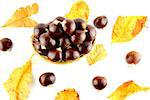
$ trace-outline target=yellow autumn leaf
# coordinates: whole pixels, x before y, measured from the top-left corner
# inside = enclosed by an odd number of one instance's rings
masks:
[[[104,59],[107,55],[106,51],[103,46],[102,44],[98,44],[94,46],[92,50],[89,54],[87,54],[86,58],[89,65],[91,65],[102,59]]]
[[[33,3],[31,7],[30,5],[24,8],[23,7],[18,9],[17,11],[16,9],[16,11],[11,18],[7,21],[3,27],[33,27],[37,25],[37,22],[29,18],[31,15],[32,17],[32,15],[37,13],[39,8],[38,5],[39,4],[34,3],[34,5]]]
[[[113,43],[118,42],[126,42],[130,41],[134,38],[140,33],[142,29],[145,25],[145,23],[147,19],[147,17],[145,16],[120,16],[118,17],[113,29],[112,34],[112,41]]]
[[[87,21],[88,21],[89,14],[90,10],[89,12],[89,7],[86,2],[82,1],[83,0],[78,0],[77,2],[73,4],[71,8],[69,13],[65,15],[65,17],[70,19],[81,18]]]
[[[108,98],[112,100],[126,100],[127,97],[132,95],[133,94],[141,91],[145,91],[150,90],[150,87],[141,87],[135,83],[133,82],[135,81],[129,81],[124,83],[116,89]]]
[[[28,96],[29,92],[29,87],[28,87],[29,85],[32,81],[32,64],[31,59],[24,65],[23,66],[23,67],[18,68],[14,70],[10,76],[10,77],[4,84],[4,86],[10,97],[10,100],[26,100]]]
[[[55,99],[56,100],[81,100],[79,98],[79,94],[74,90],[76,89],[65,89],[65,90],[58,93],[57,94],[57,95]]]

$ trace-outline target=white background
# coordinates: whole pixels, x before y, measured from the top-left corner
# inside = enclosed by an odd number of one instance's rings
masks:
[[[89,5],[91,9],[89,20],[89,24],[93,24],[94,18],[100,15],[106,15],[109,21],[107,27],[102,30],[97,30],[97,38],[96,42],[103,44],[109,55],[104,59],[91,66],[88,65],[84,57],[79,61],[70,64],[64,65],[60,65],[52,64],[41,59],[38,55],[34,56],[33,61],[33,73],[34,81],[28,100],[53,100],[58,92],[66,88],[74,88],[78,91],[81,100],[107,100],[106,96],[108,96],[120,85],[124,82],[129,80],[133,80],[137,83],[142,86],[150,86],[150,66],[149,62],[150,50],[149,46],[150,40],[150,36],[149,21],[147,21],[146,27],[142,31],[135,39],[129,42],[120,44],[111,44],[111,40],[112,28],[118,15],[144,15],[149,16],[149,9],[150,9],[148,1],[144,0],[86,0]],[[23,65],[27,61],[34,51],[33,51],[31,43],[30,38],[33,32],[33,28],[0,28],[0,38],[8,37],[12,40],[14,44],[13,48],[11,52],[0,52],[0,100],[9,100],[9,97],[2,84],[7,80],[14,69]],[[6,21],[10,18],[14,11],[20,7],[26,6],[35,2],[39,4],[39,13],[31,17],[39,22],[43,22],[46,23],[58,16],[64,16],[69,10],[71,6],[76,0],[0,0],[0,26],[4,25]],[[54,85],[50,87],[42,87],[39,82],[39,76],[45,72],[53,72],[56,76],[56,81]],[[125,57],[128,52],[134,50],[141,52],[142,58],[141,62],[135,66],[128,65],[125,60]],[[98,91],[94,89],[91,82],[93,78],[98,75],[106,77],[108,82],[107,86],[103,91]],[[150,100],[150,92],[140,92],[130,97],[129,96],[128,100]]]

